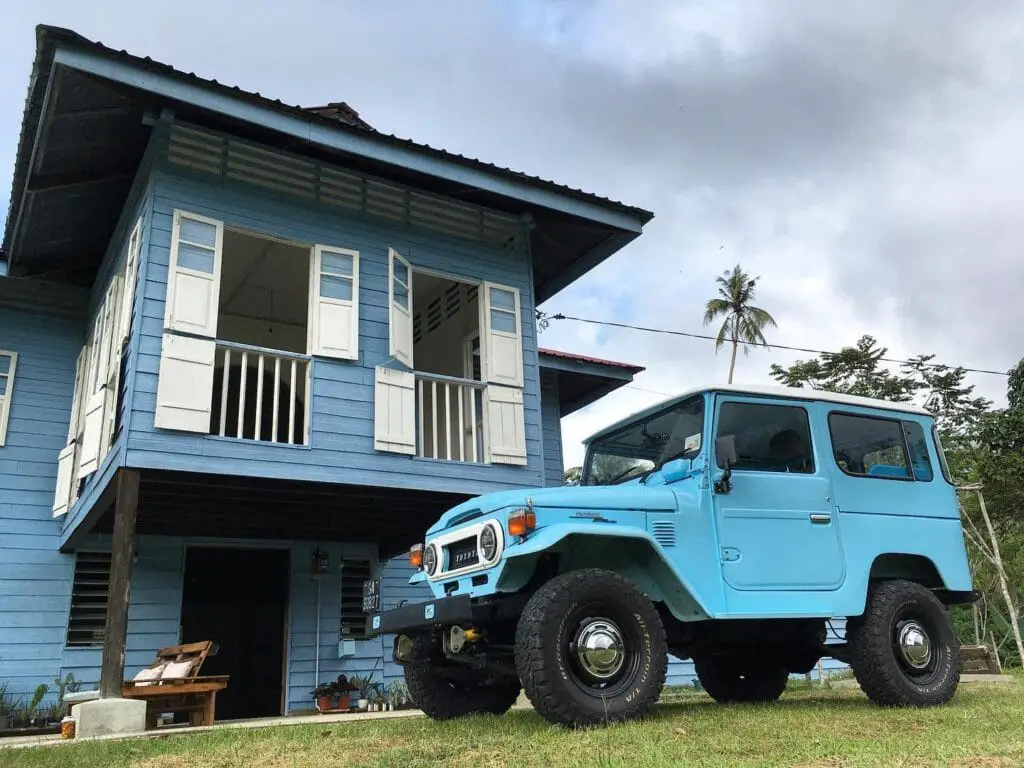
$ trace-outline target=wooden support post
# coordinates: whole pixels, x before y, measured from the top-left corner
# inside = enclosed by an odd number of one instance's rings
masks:
[[[106,615],[106,623],[99,688],[101,698],[121,698],[126,642],[131,569],[134,553],[136,520],[139,495],[139,474],[137,470],[122,468],[117,473],[110,577]]]

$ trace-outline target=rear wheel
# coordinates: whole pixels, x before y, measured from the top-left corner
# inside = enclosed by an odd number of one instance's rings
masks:
[[[661,694],[667,670],[667,650],[665,633],[660,616],[650,600],[633,583],[614,572],[600,569],[585,569],[559,575],[540,588],[528,602],[518,622],[515,645],[516,666],[526,694],[538,713],[553,723],[578,727],[643,717]]]
[[[516,702],[521,690],[518,679],[488,680],[483,673],[474,673],[470,670],[451,670],[437,663],[437,643],[435,638],[427,633],[413,637],[413,660],[405,666],[405,680],[412,702],[431,718],[437,720],[446,720],[474,714],[503,714]]]
[[[714,700],[721,703],[758,702],[775,702],[786,689],[789,674],[787,669],[778,664],[755,658],[737,656],[723,656],[699,657],[694,660],[695,670],[702,686]]]
[[[932,706],[946,703],[952,698],[959,683],[959,643],[944,606],[928,588],[914,582],[895,580],[880,583],[871,589],[863,615],[849,620],[847,632],[851,666],[862,689],[873,702],[886,706]]]

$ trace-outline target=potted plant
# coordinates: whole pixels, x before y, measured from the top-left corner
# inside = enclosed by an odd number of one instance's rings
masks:
[[[311,693],[316,702],[317,709],[322,712],[331,710],[335,708],[334,704],[337,697],[337,682],[320,683]]]
[[[358,698],[357,705],[359,710],[366,711],[369,704],[368,696],[371,688],[371,682],[369,678],[357,675],[351,678],[351,683],[358,692]]]
[[[340,674],[335,684],[335,689],[338,700],[338,709],[345,711],[349,710],[351,705],[350,700],[351,693],[359,689],[350,682],[344,674]]]
[[[11,716],[14,705],[14,701],[8,694],[9,683],[5,682],[0,685],[0,731],[6,730],[12,727]]]

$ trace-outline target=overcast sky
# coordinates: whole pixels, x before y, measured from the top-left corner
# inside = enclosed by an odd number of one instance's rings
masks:
[[[657,216],[638,240],[541,308],[553,312],[697,332],[716,275],[736,262],[760,277],[758,302],[779,321],[769,342],[835,350],[870,332],[898,358],[933,351],[941,362],[1005,370],[1024,354],[1024,88],[1024,4],[1007,0],[972,4],[956,0],[857,2],[712,0],[454,2],[348,2],[341,0],[202,2],[5,0],[0,15],[0,183],[4,211],[38,23],[69,27],[96,41],[294,104],[312,105],[345,99],[374,127],[647,208]],[[580,440],[599,427],[670,394],[726,378],[729,356],[708,342],[589,327],[562,320],[540,335],[541,345],[646,365],[636,382],[563,422],[567,466],[580,462]],[[768,383],[770,362],[789,363],[799,356],[777,351],[754,351],[737,362],[737,382]],[[1003,403],[1005,377],[977,375],[978,392]]]

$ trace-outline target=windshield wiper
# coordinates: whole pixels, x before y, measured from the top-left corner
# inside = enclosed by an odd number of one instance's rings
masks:
[[[620,481],[626,479],[640,467],[634,465],[619,473],[602,484],[607,485],[615,484]]]

